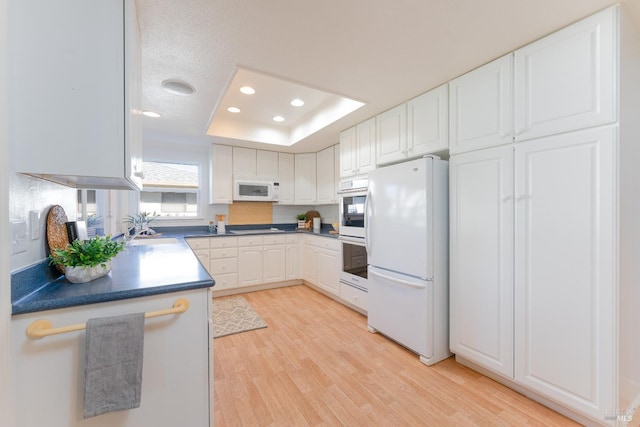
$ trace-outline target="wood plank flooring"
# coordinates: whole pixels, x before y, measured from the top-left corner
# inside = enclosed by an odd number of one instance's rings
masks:
[[[242,294],[268,324],[267,328],[214,339],[214,426],[521,426],[569,426],[578,424],[484,376],[457,363],[451,358],[430,367],[420,363],[416,355],[381,335],[368,333],[366,318],[305,285]]]

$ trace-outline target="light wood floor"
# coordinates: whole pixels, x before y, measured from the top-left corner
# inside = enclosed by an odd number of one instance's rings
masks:
[[[430,367],[420,363],[416,355],[380,335],[368,333],[366,318],[304,285],[242,294],[268,324],[267,328],[214,339],[214,404],[215,426],[418,426],[517,426],[521,425],[552,426],[578,425],[568,419],[489,379],[457,363],[451,358]]]

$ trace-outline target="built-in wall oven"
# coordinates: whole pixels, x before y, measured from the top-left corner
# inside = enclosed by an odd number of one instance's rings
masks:
[[[340,273],[340,282],[364,291],[368,291],[367,276],[367,254],[364,239],[346,237],[340,236],[342,248],[342,269]]]
[[[339,194],[340,198],[339,213],[340,217],[339,232],[340,236],[354,237],[364,239],[365,237],[365,207],[367,195],[367,187],[368,181],[365,179],[355,179],[341,182]]]
[[[342,247],[342,269],[340,275],[341,282],[363,291],[368,291],[367,278],[367,257],[365,235],[365,211],[368,181],[365,177],[341,181],[339,194],[340,198],[340,216],[339,237]]]

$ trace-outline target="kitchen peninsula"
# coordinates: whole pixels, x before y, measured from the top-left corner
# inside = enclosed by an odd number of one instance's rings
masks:
[[[62,275],[49,282],[36,279],[49,268],[45,263],[16,273],[12,276],[12,296],[13,320],[12,324],[13,354],[14,374],[21,381],[15,384],[15,400],[33,403],[20,405],[15,415],[19,425],[80,426],[100,427],[105,426],[172,425],[209,426],[211,422],[213,389],[211,312],[211,288],[214,282],[182,239],[176,239],[174,243],[130,245],[113,260],[113,269],[109,275],[85,284],[70,284]],[[188,310],[145,319],[141,406],[135,409],[109,413],[87,419],[82,418],[83,407],[85,334],[83,330],[35,339],[27,335],[27,328],[36,320],[47,319],[54,328],[82,324],[89,319],[138,313],[162,312],[180,304],[179,300],[188,302]]]

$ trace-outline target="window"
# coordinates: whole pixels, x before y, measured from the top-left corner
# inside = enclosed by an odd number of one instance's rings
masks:
[[[161,218],[193,218],[198,216],[199,166],[195,165],[163,162],[156,162],[144,161],[144,169],[143,188],[140,194],[140,212],[150,212]]]
[[[86,221],[87,233],[90,238],[99,235],[105,235],[105,226],[103,218],[103,214],[105,209],[104,196],[106,192],[105,190],[86,190],[82,189],[77,191],[77,221]]]

